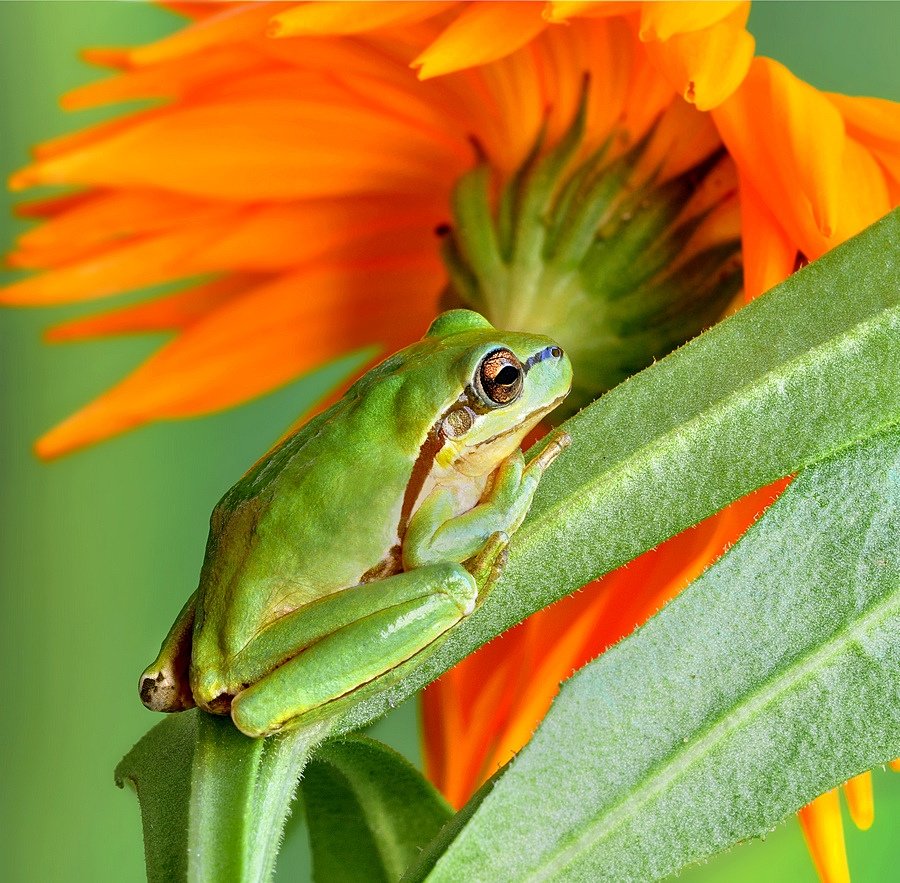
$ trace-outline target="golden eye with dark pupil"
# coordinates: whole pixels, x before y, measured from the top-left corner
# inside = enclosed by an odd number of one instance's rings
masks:
[[[498,405],[507,404],[516,399],[521,392],[524,373],[521,364],[514,354],[507,350],[497,350],[487,355],[481,363],[477,377],[477,386],[487,400],[492,403]]]

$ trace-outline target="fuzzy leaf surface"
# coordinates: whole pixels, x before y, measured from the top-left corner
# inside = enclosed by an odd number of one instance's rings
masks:
[[[567,681],[542,724],[433,867],[413,876],[431,881],[640,881],[660,879],[743,839],[761,835],[817,795],[856,774],[900,755],[900,433],[895,432],[870,439],[804,472],[734,548],[642,628]]]

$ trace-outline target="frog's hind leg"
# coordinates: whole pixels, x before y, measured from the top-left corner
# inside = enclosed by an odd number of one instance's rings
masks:
[[[235,725],[248,736],[266,736],[302,715],[348,693],[413,657],[473,610],[479,590],[475,578],[459,564],[440,563],[339,592],[289,614],[269,628],[274,631],[265,641],[265,631],[260,637],[260,650],[272,651],[279,644],[282,655],[293,631],[295,654],[236,695],[230,709]]]
[[[191,657],[192,637],[196,606],[196,591],[185,604],[164,640],[157,658],[140,676],[139,691],[142,702],[148,709],[161,712],[176,712],[194,707],[195,703],[190,687],[188,675]]]

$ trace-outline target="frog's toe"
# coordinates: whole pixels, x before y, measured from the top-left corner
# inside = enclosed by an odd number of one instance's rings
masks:
[[[148,709],[159,712],[175,712],[184,710],[194,707],[195,703],[189,687],[175,676],[172,672],[165,669],[161,669],[154,671],[148,670],[143,673],[140,680],[139,691],[141,700]]]
[[[483,548],[470,562],[467,568],[474,577],[478,586],[482,588],[495,580],[506,563],[508,557],[507,548],[509,541],[509,535],[503,531],[496,531],[491,535]]]

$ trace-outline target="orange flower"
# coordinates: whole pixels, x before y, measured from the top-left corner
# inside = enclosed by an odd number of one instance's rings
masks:
[[[285,383],[338,354],[376,344],[388,351],[416,338],[436,311],[447,277],[433,229],[450,221],[453,187],[473,165],[473,138],[500,182],[510,180],[546,125],[545,144],[557,144],[578,107],[584,73],[592,75],[583,148],[586,153],[609,141],[616,156],[649,135],[637,174],[665,182],[724,150],[713,183],[700,185],[684,206],[694,251],[741,236],[745,297],[753,297],[885,213],[900,200],[900,118],[891,102],[819,93],[774,61],[754,57],[745,2],[671,3],[187,3],[167,4],[196,20],[171,36],[145,47],[89,51],[87,60],[118,71],[63,98],[69,109],[138,98],[163,99],[127,116],[42,144],[30,165],[12,177],[14,189],[53,183],[77,189],[21,208],[43,223],[22,236],[10,260],[14,266],[43,271],[3,288],[0,303],[37,306],[103,298],[152,285],[189,282],[185,288],[53,328],[53,341],[148,331],[171,331],[173,337],[132,374],[46,434],[37,444],[41,456],[54,456],[152,420],[191,416],[234,405]],[[456,803],[524,743],[547,707],[559,680],[652,614],[743,531],[772,493],[761,491],[519,627],[473,656],[425,693],[428,770]],[[829,805],[823,799],[803,816],[815,847],[822,826],[806,822]],[[843,879],[824,858],[819,865],[826,879]]]

